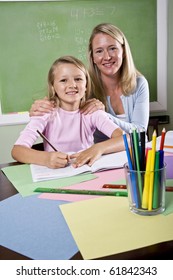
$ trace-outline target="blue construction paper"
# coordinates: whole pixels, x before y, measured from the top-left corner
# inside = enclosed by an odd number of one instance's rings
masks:
[[[0,202],[0,245],[1,245],[28,257],[37,260],[66,260],[72,257],[78,250],[77,246],[66,223],[58,205],[63,204],[68,202],[40,199],[35,195],[23,198],[19,193],[13,196]]]

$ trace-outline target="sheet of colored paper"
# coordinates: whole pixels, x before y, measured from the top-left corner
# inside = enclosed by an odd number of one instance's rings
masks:
[[[97,190],[102,189],[103,184],[109,183],[113,180],[120,179],[118,178],[123,178],[124,174],[124,170],[122,169],[116,169],[112,170],[109,170],[101,172],[95,173],[94,174],[98,177],[91,181],[87,181],[67,187],[69,189],[81,189],[88,190],[92,189],[93,190]],[[49,193],[44,193],[40,195],[39,198],[48,199],[58,200],[73,201],[77,201],[91,199],[95,198],[98,196],[88,195],[74,195],[76,194],[71,195],[67,194]],[[105,188],[103,191],[107,191]]]
[[[78,249],[69,229],[60,210],[57,206],[66,202],[64,202],[37,199],[37,195],[29,196],[24,198],[19,194],[16,195],[4,200],[0,204],[0,244],[5,247],[22,254],[32,259],[39,260],[65,260],[70,258],[77,253]]]
[[[22,164],[22,165],[11,166],[3,168],[2,169],[2,170],[9,180],[14,186],[22,196],[26,196],[30,195],[35,194],[34,190],[38,187],[48,187],[53,188],[57,186],[62,187],[72,185],[81,182],[87,181],[96,178],[96,176],[92,174],[82,174],[80,175],[67,178],[38,182],[34,183],[32,180],[31,172],[30,170],[30,166],[26,164]]]
[[[164,215],[150,216],[140,216],[130,212],[128,206],[128,199],[123,197],[103,197],[99,198],[77,202],[59,206],[62,212],[75,240],[84,259],[93,259],[126,251],[135,249],[170,240],[173,240],[173,214],[165,216]]]
[[[173,179],[173,167],[172,169],[173,165],[173,155],[171,154],[172,155],[168,155],[164,156],[164,161],[166,164],[166,178],[169,179]]]

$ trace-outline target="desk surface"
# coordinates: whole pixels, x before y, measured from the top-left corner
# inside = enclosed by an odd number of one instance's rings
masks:
[[[173,241],[168,241],[170,242],[165,242],[142,248],[130,251],[101,258],[103,260],[121,260],[125,259],[128,260],[137,260],[135,259],[146,260],[152,259],[157,260],[172,260],[173,258]],[[7,178],[1,170],[0,172],[0,201],[1,201],[17,193],[17,191],[11,183]],[[29,258],[17,253],[2,246],[0,246],[0,260],[29,260]],[[83,259],[79,251],[78,253],[74,255],[71,259],[74,260],[81,260]],[[0,167],[2,168],[6,166],[15,165],[18,163],[11,163],[9,164],[1,164]]]

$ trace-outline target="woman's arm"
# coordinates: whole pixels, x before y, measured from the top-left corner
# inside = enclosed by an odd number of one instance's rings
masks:
[[[54,103],[50,101],[49,101],[47,97],[43,98],[45,99],[41,99],[34,101],[34,102],[31,106],[29,113],[30,117],[35,116],[41,116],[52,111],[53,111],[54,107]]]
[[[19,162],[31,164],[31,163],[41,165],[46,166],[50,168],[60,168],[65,167],[68,163],[68,155],[64,153],[58,152],[54,152],[38,151],[31,148],[26,147],[21,145],[14,145],[14,146],[11,153],[13,158],[17,161]]]
[[[137,128],[138,130],[143,129],[147,130],[149,118],[149,89],[147,80],[143,77],[138,77],[138,81],[137,86],[135,93],[127,97],[123,96],[122,99],[126,116],[127,120],[128,121],[124,121],[111,114],[109,114],[109,116],[113,121],[115,123],[123,130],[128,133],[134,128]],[[109,112],[111,113],[111,107]]]

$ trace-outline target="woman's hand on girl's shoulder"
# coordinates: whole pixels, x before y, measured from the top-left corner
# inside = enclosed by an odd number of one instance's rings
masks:
[[[30,109],[29,113],[30,117],[35,116],[41,116],[52,111],[54,108],[54,103],[50,101],[49,101],[47,97],[46,97],[43,99],[35,100]]]
[[[103,103],[98,99],[92,98],[94,99],[90,99],[86,101],[84,105],[80,110],[81,113],[86,114],[90,114],[98,110],[102,110],[105,111],[105,107]]]

